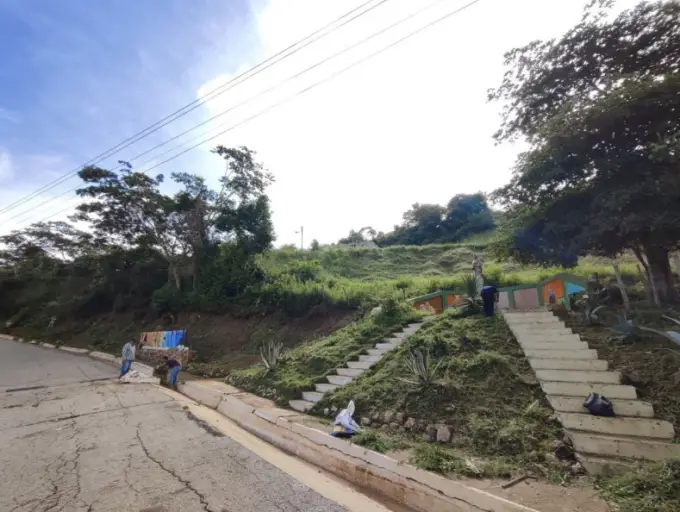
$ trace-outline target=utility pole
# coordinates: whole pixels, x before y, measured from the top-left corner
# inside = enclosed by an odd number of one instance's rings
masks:
[[[295,234],[299,233],[301,237],[300,240],[300,249],[303,250],[304,248],[304,228],[305,227],[301,226],[299,231],[294,232],[297,233]]]

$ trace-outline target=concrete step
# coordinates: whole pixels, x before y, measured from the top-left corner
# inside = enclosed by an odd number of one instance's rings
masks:
[[[635,468],[635,462],[629,462],[623,459],[618,458],[600,457],[589,455],[584,455],[576,453],[576,458],[590,475],[598,475],[605,472],[617,474],[625,473]]]
[[[326,377],[329,383],[335,385],[339,386],[343,386],[350,382],[354,378],[350,376],[336,375],[329,375]]]
[[[608,362],[603,360],[593,359],[529,359],[530,364],[535,371],[540,370],[578,370],[601,371],[606,371],[608,368]]]
[[[326,383],[318,383],[313,386],[315,386],[315,390],[320,393],[325,393],[332,392],[342,386],[338,385]]]
[[[589,349],[588,343],[584,342],[571,341],[559,342],[561,341],[553,342],[541,342],[535,341],[525,342],[520,339],[518,341],[521,347],[526,350],[571,350],[576,351]]]
[[[360,355],[359,357],[359,361],[376,363],[381,360],[383,356],[364,355]]]
[[[300,412],[306,412],[310,410],[314,405],[314,403],[308,402],[304,400],[289,400],[289,406],[293,409]]]
[[[396,348],[399,345],[387,343],[377,343],[375,346],[376,349],[390,351]]]
[[[357,377],[363,374],[366,370],[362,369],[344,368],[337,368],[336,373],[341,376],[356,377]]]
[[[569,370],[543,369],[535,371],[537,378],[542,381],[568,382],[618,384],[621,382],[621,376],[619,372],[615,371],[587,371]]]
[[[377,356],[382,356],[390,351],[388,350],[372,349],[368,349],[367,351],[368,355]]]
[[[321,393],[312,391],[304,391],[302,394],[304,400],[306,401],[315,403],[319,401],[323,398],[324,394],[325,393]]]
[[[666,421],[656,419],[638,418],[623,418],[601,417],[588,414],[562,413],[559,416],[560,421],[565,429],[591,432],[600,434],[631,437],[640,437],[671,440],[674,438],[675,432],[672,424]]]
[[[575,359],[597,359],[598,356],[596,350],[592,349],[586,350],[564,350],[542,349],[525,349],[524,351],[527,358],[532,359],[566,359],[570,360]]]
[[[391,337],[383,340],[383,343],[387,343],[399,346],[400,345],[405,342],[405,338],[399,338]]]
[[[534,342],[536,341],[547,342],[556,342],[575,341],[577,342],[584,341],[581,337],[572,333],[558,333],[554,334],[540,333],[532,333],[528,334],[524,333],[514,333],[514,337],[518,340]]]
[[[556,317],[553,313],[544,309],[543,310],[529,311],[530,310],[524,311],[510,311],[503,316],[508,317],[548,317],[546,316]]]
[[[580,453],[612,457],[619,457],[652,460],[663,460],[675,458],[680,458],[680,445],[656,440],[648,440],[640,438],[632,438],[600,435],[575,431],[566,432],[573,442],[575,450]]]
[[[561,336],[554,338],[543,336],[515,336],[517,339],[517,343],[523,346],[526,345],[533,345],[537,343],[585,343],[582,339],[575,335],[569,336]]]
[[[526,331],[535,331],[540,329],[551,330],[566,329],[564,324],[555,318],[554,320],[538,320],[516,321],[506,322],[511,330]]]
[[[357,361],[351,361],[347,363],[347,367],[353,369],[362,369],[366,370],[371,368],[375,363],[371,362]]]
[[[541,386],[545,394],[550,395],[578,397],[585,400],[589,393],[594,392],[603,395],[609,399],[636,399],[637,397],[635,388],[633,386],[613,384],[599,384],[563,382],[542,381]]]
[[[652,405],[646,402],[638,400],[612,399],[611,401],[616,415],[620,417],[635,417],[654,418],[654,411]],[[587,409],[583,405],[585,398],[562,396],[554,396],[548,395],[547,398],[553,409],[558,412],[573,413],[587,413]]]

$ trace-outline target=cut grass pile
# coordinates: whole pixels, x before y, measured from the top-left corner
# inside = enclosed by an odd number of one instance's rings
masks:
[[[675,512],[680,511],[680,460],[675,460],[641,465],[633,471],[620,475],[604,475],[597,480],[602,496],[617,507],[618,512]]]
[[[274,370],[268,371],[261,362],[247,369],[234,371],[226,378],[226,382],[250,392],[273,400],[282,405],[286,405],[289,400],[301,397],[302,391],[312,390],[315,383],[325,382],[327,375],[333,373],[336,368],[344,366],[346,362],[357,358],[366,348],[370,348],[393,332],[401,330],[402,326],[419,318],[419,313],[409,309],[404,309],[392,315],[380,315],[367,317],[332,333],[326,337],[300,345],[284,353]]]
[[[427,323],[405,343],[388,355],[369,372],[323,399],[313,410],[317,413],[332,407],[342,408],[352,399],[356,404],[355,418],[373,417],[388,411],[402,413],[404,418],[414,418],[418,427],[410,432],[389,428],[360,437],[357,442],[390,451],[390,443],[407,444],[414,449],[414,463],[427,470],[478,477],[506,477],[519,471],[532,470],[553,480],[565,478],[567,468],[552,459],[553,444],[562,437],[561,427],[552,417],[552,410],[542,405],[543,394],[526,359],[501,317],[487,319],[477,316],[463,318],[451,313],[446,313]],[[433,385],[425,389],[406,382],[416,378],[408,373],[406,362],[410,352],[417,350],[428,350],[434,364],[441,362]],[[451,443],[438,445],[428,444],[422,439],[425,425],[446,424],[453,434]]]

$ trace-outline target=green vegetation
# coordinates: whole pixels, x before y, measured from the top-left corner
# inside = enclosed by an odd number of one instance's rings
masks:
[[[486,319],[479,316],[460,317],[450,312],[428,322],[404,344],[381,360],[371,371],[324,398],[313,410],[318,413],[333,406],[340,408],[352,398],[356,406],[355,416],[370,418],[389,411],[402,413],[404,417],[413,418],[419,427],[413,429],[408,441],[415,450],[414,462],[427,469],[477,476],[505,476],[529,468],[551,478],[565,474],[565,467],[545,459],[552,443],[561,438],[561,428],[551,417],[552,411],[542,405],[543,395],[526,359],[501,318]],[[417,382],[403,382],[410,379],[409,361],[416,350],[429,354],[431,369],[439,365],[436,378],[425,387]],[[452,443],[435,447],[422,444],[422,436],[425,424],[449,424],[454,436]],[[372,440],[371,444],[380,446],[380,441]]]
[[[598,485],[604,498],[616,505],[619,512],[674,512],[680,509],[680,460],[675,460],[641,465],[633,471],[620,475],[613,474],[601,476],[598,480]]]
[[[507,223],[496,253],[529,263],[575,265],[579,256],[595,254],[614,257],[628,250],[635,254],[653,286],[648,286],[648,295],[657,305],[680,301],[671,270],[669,254],[680,246],[680,182],[677,177],[680,142],[680,120],[675,112],[680,108],[680,79],[677,72],[680,61],[680,4],[676,1],[642,2],[614,17],[589,10],[580,23],[557,39],[534,42],[506,53],[506,72],[500,86],[489,97],[504,104],[503,122],[495,137],[498,142],[528,140],[529,149],[518,157],[511,182],[493,193],[493,198],[507,208]],[[606,6],[613,2],[591,2]]]
[[[333,333],[327,337],[299,345],[281,356],[275,369],[270,371],[261,363],[247,369],[232,372],[227,378],[227,382],[236,386],[264,397],[270,398],[285,405],[291,399],[300,398],[302,391],[312,390],[315,383],[325,382],[325,377],[339,367],[344,366],[346,362],[357,358],[365,349],[370,348],[390,333],[400,330],[402,326],[419,317],[417,313],[409,309],[402,309],[386,303],[383,307],[383,311],[379,314],[367,317]]]

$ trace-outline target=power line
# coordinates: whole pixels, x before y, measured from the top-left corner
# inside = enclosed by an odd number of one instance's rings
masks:
[[[273,86],[266,89],[223,111],[169,139],[164,141],[137,155],[130,160],[130,163],[150,153],[217,119],[259,98],[313,70],[387,32],[443,2],[445,0],[436,0],[415,11],[378,31],[371,34],[300,71],[286,78]],[[79,189],[79,185],[41,203],[31,209],[38,208],[68,193]],[[161,157],[173,152],[176,148],[171,149],[141,164],[145,165],[156,158]],[[31,210],[25,210],[4,221],[10,221],[23,216]],[[208,131],[182,143],[179,147],[204,136]],[[221,124],[209,131],[225,125]]]
[[[239,108],[261,97],[295,79],[360,46],[420,14],[446,0],[435,0],[435,1],[382,29],[341,50],[290,76],[273,86],[250,97],[234,106],[224,110],[208,119],[161,143],[137,155],[130,161],[134,161],[139,158],[148,154],[166,145],[230,112]]]
[[[199,98],[163,118],[155,123],[81,165],[58,178],[41,187],[30,194],[0,209],[0,214],[6,212],[69,179],[80,171],[82,167],[94,164],[117,153],[160,129],[170,123],[194,110],[204,103],[211,100],[238,85],[255,76],[263,71],[289,57],[347,24],[390,0],[380,0],[375,5],[369,5],[376,0],[369,0],[338,18],[270,57]],[[337,23],[341,23],[328,32],[322,33]],[[370,6],[366,10],[361,11],[365,6]],[[246,78],[238,82],[242,77]]]
[[[466,4],[410,32],[386,46],[374,52],[369,54],[332,74],[299,91],[243,120],[198,143],[193,145],[169,158],[157,163],[141,172],[147,173],[152,170],[171,161],[196,148],[219,137],[224,134],[249,122],[276,108],[285,104],[313,89],[336,78],[348,71],[379,55],[418,34],[440,23],[480,2],[482,0],[472,0]],[[49,219],[66,210],[66,208],[38,222]]]
[[[482,0],[472,0],[472,1],[453,11],[413,31],[382,48],[349,65],[313,84],[268,107],[238,123],[190,147],[171,157],[156,164],[142,172],[146,173],[184,154],[189,151],[198,147],[250,121],[255,119],[268,112],[291,101],[301,95],[321,85],[334,79],[342,74],[367,61],[381,54],[406,40],[459,13],[481,1]]]

